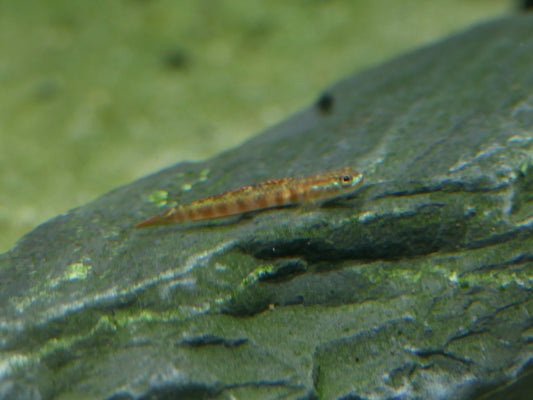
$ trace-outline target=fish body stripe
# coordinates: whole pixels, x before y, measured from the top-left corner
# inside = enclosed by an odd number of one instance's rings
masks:
[[[186,205],[180,205],[173,208],[161,215],[156,215],[139,223],[137,228],[155,225],[218,218],[257,210],[286,205],[323,202],[351,192],[360,187],[363,182],[363,175],[349,166],[342,169],[298,178],[286,178],[268,181],[255,185],[244,187],[196,201]]]

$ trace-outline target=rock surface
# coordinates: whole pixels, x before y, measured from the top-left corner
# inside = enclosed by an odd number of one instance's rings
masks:
[[[483,25],[334,85],[317,104],[237,148],[200,164],[180,164],[115,190],[90,203],[39,226],[0,258],[0,398],[5,399],[316,399],[482,399],[525,398],[532,391],[533,313],[533,229],[533,16],[516,16]],[[264,211],[240,217],[134,230],[133,225],[178,201],[183,203],[268,179],[319,172],[348,165],[356,167],[365,174],[365,184],[355,195],[310,211],[291,207]]]

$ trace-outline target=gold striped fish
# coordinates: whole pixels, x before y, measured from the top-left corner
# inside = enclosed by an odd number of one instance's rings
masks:
[[[151,217],[137,224],[136,228],[179,222],[193,221],[217,218],[286,205],[305,204],[319,204],[346,194],[353,191],[363,184],[363,175],[350,167],[346,167],[339,170],[331,171],[303,177],[278,179],[240,188],[193,202],[186,205],[179,205],[170,209],[166,213]]]

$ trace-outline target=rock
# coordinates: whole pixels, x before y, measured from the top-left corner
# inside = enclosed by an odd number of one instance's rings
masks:
[[[472,399],[526,398],[533,388],[532,372],[533,304],[533,227],[533,16],[523,15],[490,22],[350,78],[331,87],[315,105],[242,145],[201,164],[182,163],[113,191],[84,206],[40,225],[0,259],[0,397],[23,399],[164,399],[168,398],[311,399]],[[365,175],[365,185],[353,195],[310,211],[289,207],[216,220],[134,229],[134,224],[179,202],[183,203],[269,179],[320,172],[348,165],[356,167]]]

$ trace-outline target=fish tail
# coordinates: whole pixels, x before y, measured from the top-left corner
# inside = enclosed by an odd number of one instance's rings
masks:
[[[134,227],[137,228],[141,228],[149,226],[158,225],[170,224],[176,222],[182,222],[187,220],[187,212],[181,207],[174,207],[165,213],[153,216],[141,222]]]

